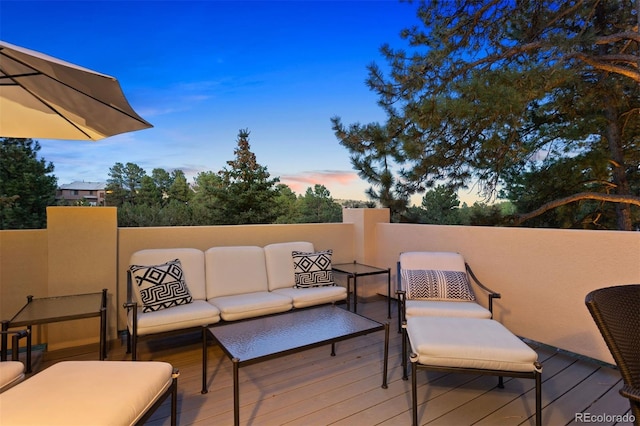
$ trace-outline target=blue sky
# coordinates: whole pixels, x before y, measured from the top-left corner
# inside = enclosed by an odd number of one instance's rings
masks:
[[[351,167],[348,151],[340,145],[331,129],[330,117],[339,115],[345,124],[384,121],[385,115],[376,103],[377,98],[365,85],[368,63],[386,64],[378,52],[384,42],[396,47],[406,47],[398,35],[403,28],[416,24],[415,5],[396,1],[166,1],[0,1],[0,40],[47,54],[117,78],[133,108],[155,127],[93,142],[39,140],[42,146],[40,156],[54,163],[59,185],[77,180],[106,181],[109,169],[117,162],[139,164],[149,175],[154,168],[183,170],[191,182],[198,171],[219,171],[233,158],[239,129],[249,129],[251,148],[260,164],[299,194],[315,184],[324,184],[336,199],[366,199],[364,191],[369,185],[360,179]]]

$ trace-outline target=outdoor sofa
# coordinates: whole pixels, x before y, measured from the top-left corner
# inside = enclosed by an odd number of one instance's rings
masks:
[[[347,298],[347,289],[331,281],[331,251],[316,252],[311,242],[283,242],[264,246],[229,246],[213,247],[205,251],[193,248],[176,248],[148,249],[135,252],[131,257],[127,277],[127,336],[128,350],[132,355],[132,360],[137,360],[137,343],[139,337],[192,330],[199,330],[204,343],[207,338],[206,327],[222,321],[234,321],[288,311],[292,309],[337,302]]]

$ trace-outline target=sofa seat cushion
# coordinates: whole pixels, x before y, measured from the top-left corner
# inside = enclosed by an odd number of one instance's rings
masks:
[[[293,302],[293,307],[298,308],[302,308],[322,304],[333,303],[347,299],[347,289],[341,286],[321,286],[323,287],[299,288],[284,288],[273,290],[274,293],[280,294],[291,298]]]
[[[407,332],[411,345],[412,351],[417,357],[417,362],[427,366],[450,367],[473,369],[526,372],[531,372],[536,369],[537,353],[497,321],[485,319],[432,317],[412,317],[407,320]],[[416,359],[412,354],[412,362]]]
[[[203,300],[195,300],[190,304],[174,306],[168,309],[143,313],[141,308],[138,309],[138,335],[145,335],[169,331],[214,324],[220,321],[220,312],[217,307],[210,304]],[[129,331],[132,331],[132,312],[130,312],[128,320]]]
[[[466,317],[482,319],[489,319],[493,316],[490,311],[479,304],[475,302],[455,301],[410,300],[406,300],[406,318],[417,316],[434,316],[457,317]]]
[[[8,390],[0,395],[1,423],[9,425],[93,425],[134,425],[144,414],[165,392],[172,384],[173,376],[173,366],[167,362],[95,361],[66,361],[57,363]]]
[[[24,378],[24,374],[25,368],[23,363],[19,361],[4,361],[0,363],[0,392],[4,391],[18,383]],[[0,414],[0,421],[2,418]]]
[[[264,291],[227,296],[216,297],[209,299],[209,303],[217,307],[220,311],[221,318],[226,321],[231,321],[276,313],[285,312],[293,308],[292,302],[291,298],[277,293]]]

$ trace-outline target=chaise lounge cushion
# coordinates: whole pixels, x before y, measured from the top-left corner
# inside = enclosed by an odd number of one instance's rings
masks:
[[[347,296],[347,291],[345,287],[341,286],[330,286],[303,288],[295,288],[295,279],[294,264],[292,256],[292,252],[296,251],[309,253],[315,251],[312,243],[308,242],[286,242],[270,244],[264,247],[265,258],[266,262],[269,291],[283,295],[292,299],[294,308],[301,308],[345,300]]]
[[[490,319],[492,316],[491,312],[487,309],[475,302],[453,301],[417,300],[405,300],[406,318],[417,316],[455,316],[482,319]]]
[[[19,361],[4,361],[0,363],[0,393],[8,389],[21,381],[24,377],[25,368],[23,363]],[[0,413],[0,424],[2,419],[2,415]]]
[[[288,311],[293,307],[291,298],[274,292],[269,292],[264,251],[262,247],[252,246],[212,247],[205,252],[206,278],[206,286],[209,303],[217,307],[220,311],[222,319],[229,321]]]
[[[163,362],[97,361],[67,361],[57,363],[8,390],[0,395],[0,423],[8,425],[93,425],[134,425],[146,412],[167,390],[173,384],[173,365]]]

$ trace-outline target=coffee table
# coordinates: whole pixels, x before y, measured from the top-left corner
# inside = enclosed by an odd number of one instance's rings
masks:
[[[334,305],[324,305],[324,306],[295,310],[284,313],[237,322],[216,325],[208,328],[209,333],[233,363],[234,411],[234,424],[239,426],[239,368],[248,365],[321,346],[331,344],[331,355],[335,357],[335,343],[344,340],[378,331],[385,330],[383,375],[382,388],[387,388],[388,349],[389,341],[389,323],[383,324]],[[203,355],[203,378],[206,378],[207,364],[207,357]],[[208,392],[204,381],[202,393]]]

